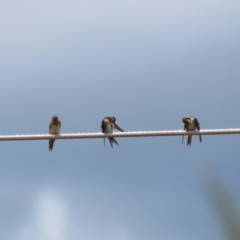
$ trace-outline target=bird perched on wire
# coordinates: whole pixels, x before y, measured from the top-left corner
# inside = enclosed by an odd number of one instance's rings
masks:
[[[114,129],[115,128],[122,132],[124,132],[124,130],[119,127],[116,123],[116,118],[113,116],[109,116],[105,117],[102,121],[101,128],[102,128],[102,132],[107,134],[109,133],[113,133]],[[113,148],[113,143],[117,144],[118,145],[119,145],[116,140],[112,137],[108,137],[110,143],[112,148]],[[105,137],[104,139],[104,147],[105,145]]]
[[[56,135],[58,135],[60,131],[61,127],[61,122],[59,121],[57,116],[53,116],[49,126],[49,134]],[[55,139],[49,139],[49,151],[52,151]]]
[[[200,130],[200,125],[197,119],[198,118],[195,118],[191,116],[186,116],[188,117],[184,117],[182,120],[184,124],[184,130],[189,131]],[[191,147],[191,142],[192,136],[190,133],[188,136],[187,142],[187,146],[190,145]],[[199,139],[201,143],[202,141],[202,139],[200,134],[199,133]],[[183,134],[182,142],[183,144],[184,136]]]

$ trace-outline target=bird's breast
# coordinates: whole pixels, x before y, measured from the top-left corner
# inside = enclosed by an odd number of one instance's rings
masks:
[[[60,130],[61,127],[58,125],[52,125],[50,129],[50,134],[59,134]]]
[[[113,124],[109,122],[105,122],[104,134],[105,133],[112,133],[113,131]]]
[[[196,129],[196,128],[195,124],[191,122],[191,123],[188,124],[188,130],[192,131]]]

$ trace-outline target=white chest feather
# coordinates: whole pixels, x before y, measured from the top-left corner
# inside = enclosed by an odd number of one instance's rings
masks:
[[[191,121],[188,125],[188,130],[193,130],[191,131],[195,130],[196,127],[194,123],[192,122]]]
[[[113,132],[113,128],[114,128],[112,123],[108,122],[106,123],[105,124],[105,130],[104,128],[105,132],[106,133],[112,133]]]
[[[52,134],[59,134],[61,126],[60,128],[60,125],[51,125],[50,130],[49,128],[49,133]]]

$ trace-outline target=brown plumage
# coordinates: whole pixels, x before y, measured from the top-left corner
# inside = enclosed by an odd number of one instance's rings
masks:
[[[102,128],[102,132],[105,133],[112,133],[114,129],[115,128],[119,130],[120,131],[124,132],[124,130],[123,130],[117,125],[115,121],[116,121],[116,118],[113,116],[109,116],[105,117],[102,121],[101,128]],[[113,143],[117,144],[118,145],[119,145],[116,140],[112,137],[108,137],[110,143],[112,148],[113,148]],[[104,147],[105,145],[105,137],[104,139]]]
[[[59,121],[57,116],[53,116],[49,126],[49,134],[56,135],[58,135],[60,131],[61,127],[61,122]],[[52,151],[55,140],[56,139],[49,139],[49,151]]]
[[[200,125],[197,119],[198,118],[195,118],[191,116],[186,116],[188,117],[184,117],[182,120],[184,124],[184,130],[189,131],[194,131],[197,130],[195,129],[200,130]],[[191,147],[191,142],[192,136],[190,133],[188,136],[187,142],[187,146],[190,145]],[[199,133],[199,139],[201,143],[202,141],[202,139],[200,134]],[[183,134],[182,143],[183,143],[184,136]]]

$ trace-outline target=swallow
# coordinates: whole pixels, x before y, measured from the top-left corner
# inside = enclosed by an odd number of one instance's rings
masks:
[[[200,130],[200,125],[197,119],[198,118],[195,118],[191,116],[186,116],[188,117],[184,117],[182,120],[184,124],[184,130],[189,131]],[[187,143],[187,147],[189,144],[191,147],[191,143],[192,135],[190,135],[192,134],[188,135]],[[199,133],[199,139],[201,143],[202,141],[202,139],[200,134]],[[182,143],[183,143],[184,136],[183,134]]]
[[[58,135],[60,131],[61,127],[61,122],[59,121],[57,116],[53,116],[49,126],[49,134],[56,135]],[[49,139],[49,151],[52,151],[55,139]]]
[[[105,117],[102,121],[101,128],[102,128],[102,132],[105,133],[113,133],[113,132],[115,128],[122,132],[124,132],[124,130],[119,127],[116,123],[116,118],[113,116],[109,116]],[[110,143],[112,148],[113,148],[113,143],[117,144],[118,145],[119,145],[116,140],[112,137],[108,137]],[[105,137],[104,139],[104,147],[105,145]]]

